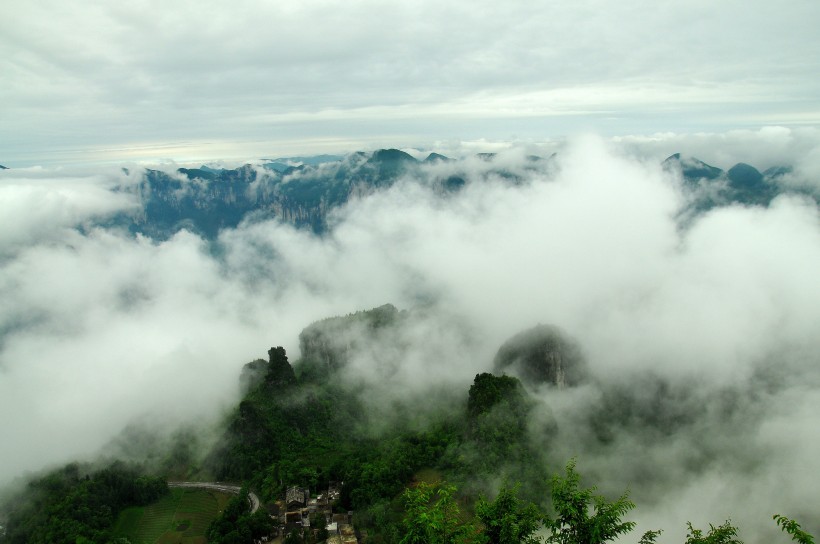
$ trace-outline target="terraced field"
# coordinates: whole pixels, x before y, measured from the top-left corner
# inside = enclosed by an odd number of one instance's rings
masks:
[[[157,502],[147,506],[127,509],[120,514],[115,527],[115,535],[127,537],[132,544],[204,544],[206,540],[204,535],[209,524],[222,510],[230,498],[230,495],[210,490],[178,488],[171,490],[171,494]]]

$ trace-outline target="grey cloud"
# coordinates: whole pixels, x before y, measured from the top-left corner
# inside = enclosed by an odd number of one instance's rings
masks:
[[[67,7],[55,2],[18,3],[0,25],[0,65],[9,76],[0,96],[6,107],[0,140],[16,165],[55,160],[53,155],[67,147],[79,148],[85,157],[99,158],[99,146],[226,141],[274,141],[297,135],[318,139],[339,138],[349,145],[370,136],[398,145],[445,137],[510,137],[511,132],[537,137],[565,134],[584,127],[623,133],[637,127],[640,132],[695,127],[740,127],[763,123],[816,123],[817,82],[807,75],[817,72],[815,22],[819,9],[811,3],[794,3],[774,9],[766,3],[743,4],[623,2],[545,5],[528,2],[422,2],[409,5],[393,2],[348,2],[342,8],[321,2],[300,2],[298,7],[254,2],[176,4],[172,7],[155,2],[111,6],[88,0]],[[225,158],[224,149],[204,148],[201,156]],[[361,120],[367,108],[378,108],[374,118]]]

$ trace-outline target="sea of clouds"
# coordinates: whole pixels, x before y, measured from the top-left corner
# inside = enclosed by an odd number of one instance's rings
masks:
[[[761,541],[776,530],[770,520],[774,512],[795,516],[817,532],[820,473],[818,418],[820,411],[820,218],[816,202],[806,196],[782,195],[767,208],[732,206],[711,210],[684,226],[677,219],[688,201],[678,176],[660,166],[664,155],[679,150],[727,169],[740,159],[761,168],[791,163],[796,171],[783,183],[816,188],[820,151],[817,133],[774,128],[753,133],[604,140],[590,135],[561,144],[552,174],[520,167],[524,181],[514,185],[501,178],[471,183],[487,167],[485,161],[466,160],[468,183],[462,191],[445,197],[413,178],[350,203],[331,217],[332,230],[322,237],[272,221],[239,225],[210,242],[184,230],[161,242],[102,225],[113,213],[139,211],[138,196],[118,189],[138,183],[141,169],[29,169],[0,171],[0,486],[30,471],[74,459],[92,457],[133,421],[148,421],[160,428],[216,422],[238,398],[240,365],[264,355],[270,346],[285,345],[292,361],[298,358],[298,332],[315,320],[391,303],[400,308],[424,307],[427,318],[405,333],[408,346],[400,372],[378,373],[379,357],[358,357],[353,368],[385,391],[407,394],[447,382],[466,388],[476,373],[489,370],[496,350],[509,337],[538,323],[556,324],[580,342],[596,382],[573,391],[534,391],[544,402],[543,418],[559,425],[563,442],[549,445],[555,459],[578,455],[580,472],[592,475],[607,493],[632,489],[640,529],[665,528],[664,541],[681,541],[686,519],[700,526],[733,518],[747,542]],[[667,381],[683,405],[704,413],[672,435],[653,436],[624,424],[611,444],[601,447],[584,428],[587,407],[596,405],[607,383],[643,386],[646,375]],[[495,159],[512,170],[524,164],[530,150],[511,146]],[[719,411],[721,394],[736,397],[730,417]],[[429,166],[445,174],[450,163]]]

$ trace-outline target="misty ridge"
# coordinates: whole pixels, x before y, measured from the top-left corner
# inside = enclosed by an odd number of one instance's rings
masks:
[[[558,163],[556,152],[546,158],[536,155],[481,153],[456,160],[437,153],[429,153],[421,160],[399,149],[381,149],[371,153],[358,152],[345,156],[298,157],[265,161],[255,166],[248,164],[233,169],[204,167],[168,171],[149,169],[139,172],[140,179],[132,186],[125,185],[118,189],[137,196],[140,205],[137,214],[122,214],[112,219],[112,224],[126,226],[130,232],[144,234],[156,239],[166,239],[183,228],[209,239],[217,237],[220,231],[241,224],[275,219],[298,228],[306,228],[321,236],[333,227],[333,213],[352,200],[360,199],[409,179],[444,197],[460,191],[468,183],[504,182],[518,186],[537,174],[549,178],[555,175]],[[794,183],[794,168],[789,165],[775,165],[761,172],[751,165],[739,163],[725,171],[694,158],[676,153],[663,160],[663,168],[681,176],[685,196],[689,202],[682,212],[692,214],[704,212],[714,207],[735,204],[767,206],[780,193],[795,193],[817,198],[810,186]]]
[[[758,171],[753,155],[719,169],[686,150],[660,156],[653,142],[614,144],[586,136],[543,155],[521,148],[479,155],[411,154],[397,150],[268,161],[232,168],[105,167],[95,171],[5,170],[0,174],[0,326],[1,486],[58,463],[104,455],[138,459],[185,442],[200,445],[192,455],[199,470],[227,477],[246,477],[242,467],[221,464],[219,453],[234,447],[224,425],[244,409],[236,404],[265,380],[265,362],[241,366],[273,346],[282,346],[302,387],[287,396],[288,406],[305,406],[329,379],[347,397],[342,430],[376,443],[399,427],[421,433],[463,413],[470,388],[485,372],[521,380],[513,410],[462,421],[466,435],[442,455],[453,466],[482,466],[480,476],[456,476],[465,492],[488,493],[509,481],[556,473],[574,456],[583,474],[609,497],[629,488],[639,529],[664,528],[660,542],[682,542],[687,519],[700,526],[732,519],[747,543],[784,539],[770,519],[774,512],[787,513],[818,534],[820,354],[820,224],[815,146],[802,156],[769,157]],[[488,459],[474,438],[507,427],[519,448]]]

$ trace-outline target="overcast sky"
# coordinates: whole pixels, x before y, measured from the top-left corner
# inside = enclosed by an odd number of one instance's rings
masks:
[[[781,2],[692,0],[660,2],[643,0],[505,1],[270,1],[104,1],[6,0],[0,24],[0,163],[10,167],[106,161],[239,159],[309,152],[336,152],[388,146],[433,146],[437,143],[478,139],[540,141],[589,130],[606,135],[646,135],[658,132],[690,133],[820,124],[820,32],[820,3],[813,0],[786,0]]]

